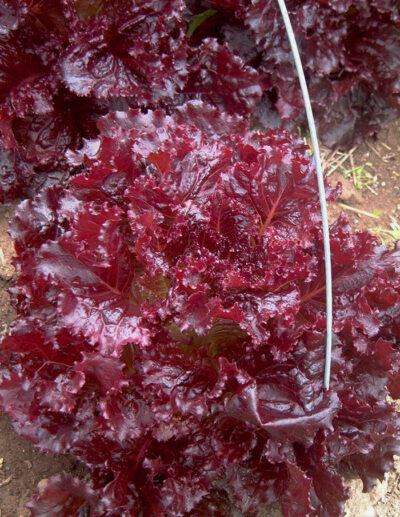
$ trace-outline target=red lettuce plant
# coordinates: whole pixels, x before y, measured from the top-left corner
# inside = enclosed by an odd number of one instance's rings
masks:
[[[185,6],[184,0],[118,0],[110,2],[106,0],[53,0],[49,2],[34,0],[6,0],[0,4],[0,201],[9,200],[21,195],[30,195],[45,183],[58,182],[71,172],[65,161],[65,151],[81,148],[84,138],[94,138],[97,134],[96,122],[100,116],[117,109],[162,107],[172,107],[188,98],[206,98],[229,112],[248,114],[253,111],[262,93],[258,73],[212,38],[195,48],[188,46],[187,25],[181,17]]]
[[[331,390],[323,389],[325,310],[322,239],[315,172],[304,144],[281,129],[262,134],[247,131],[242,119],[222,114],[195,100],[168,117],[161,112],[132,110],[108,115],[99,122],[100,137],[68,157],[76,166],[83,158],[87,169],[70,179],[68,188],[53,186],[20,205],[10,230],[15,242],[18,279],[11,293],[19,314],[0,348],[0,399],[17,432],[33,441],[43,452],[69,452],[87,465],[91,479],[79,480],[65,474],[53,477],[29,505],[34,516],[212,516],[255,515],[260,505],[280,501],[284,516],[340,516],[348,494],[342,480],[359,475],[367,490],[392,467],[393,454],[400,453],[400,420],[387,395],[399,395],[400,249],[386,250],[369,233],[352,233],[344,216],[331,226],[334,291],[334,339]]]
[[[400,87],[398,79],[400,71],[400,9],[398,0],[287,0],[286,2],[296,34],[308,83],[320,137],[326,145],[346,147],[359,143],[365,137],[376,133],[383,122],[398,115],[400,108]],[[296,72],[277,0],[187,0],[192,15],[213,7],[212,15],[196,29],[190,41],[196,45],[202,38],[212,36],[227,44],[229,49],[241,56],[244,61],[258,71],[262,79],[264,95],[256,113],[257,117],[265,127],[276,127],[286,120],[286,125],[294,128],[305,121],[303,103]]]
[[[11,200],[18,196],[31,195],[43,185],[63,181],[72,172],[65,160],[66,151],[80,149],[84,139],[97,137],[97,118],[115,110],[164,108],[170,112],[188,99],[205,100],[225,111],[250,117],[256,108],[256,116],[266,128],[304,123],[303,105],[295,70],[276,0],[215,0],[207,2],[198,0],[50,0],[2,0],[0,8],[0,201]],[[288,4],[301,49],[322,140],[330,146],[348,146],[368,135],[376,133],[382,122],[398,113],[399,104],[400,40],[400,18],[397,0],[289,0]]]

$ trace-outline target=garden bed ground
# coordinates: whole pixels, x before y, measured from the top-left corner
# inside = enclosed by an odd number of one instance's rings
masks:
[[[341,199],[330,208],[330,218],[335,219],[344,209],[355,229],[369,229],[378,235],[389,245],[393,240],[396,222],[400,225],[400,121],[398,120],[384,128],[376,141],[369,141],[349,153],[324,153],[325,166],[333,182],[341,181],[344,187]],[[31,513],[23,506],[41,481],[63,470],[83,476],[84,470],[67,456],[53,456],[37,452],[27,441],[15,435],[6,416],[0,415],[0,517],[26,517]],[[352,496],[347,506],[347,517],[398,517],[400,513],[400,459],[393,472],[369,494],[361,494],[361,482],[357,481],[351,483]],[[0,332],[7,332],[9,322],[13,319],[15,313],[9,303],[6,289],[12,281],[14,270],[11,264],[13,249],[7,233],[8,221],[12,215],[14,206],[0,207]],[[282,516],[277,505],[262,511],[263,517],[277,517]],[[359,190],[354,187],[354,182],[368,185]],[[352,178],[347,180],[342,177],[344,173]],[[400,227],[397,231],[400,239]]]

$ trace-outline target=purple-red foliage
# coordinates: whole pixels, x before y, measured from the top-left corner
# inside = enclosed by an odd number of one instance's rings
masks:
[[[382,123],[389,118],[398,115],[400,108],[400,9],[398,0],[287,0],[286,2],[295,31],[307,79],[320,137],[326,145],[348,147],[377,132]],[[265,127],[275,127],[284,124],[293,128],[305,121],[302,98],[295,68],[277,0],[186,0],[191,13],[200,13],[211,6],[218,11],[196,30],[191,40],[195,45],[203,38],[211,35],[226,43],[229,49],[237,54],[260,74],[264,92],[263,99],[257,108],[256,116]]]
[[[11,231],[15,244],[18,279],[11,294],[20,316],[2,341],[0,353],[0,405],[13,419],[15,429],[45,452],[68,452],[87,465],[91,478],[85,482],[66,475],[53,477],[30,504],[33,516],[66,516],[116,517],[121,515],[214,517],[253,516],[260,505],[280,501],[285,517],[340,517],[347,494],[343,479],[360,475],[367,490],[392,467],[393,454],[400,453],[400,420],[387,394],[397,395],[399,386],[400,248],[388,251],[366,232],[352,233],[344,216],[331,226],[334,300],[334,330],[331,390],[323,389],[325,313],[324,265],[317,185],[313,165],[302,141],[281,130],[260,134],[246,131],[246,125],[238,117],[223,115],[195,100],[179,109],[177,114],[167,117],[160,111],[129,110],[108,115],[99,122],[100,137],[69,157],[77,166],[82,158],[88,168],[71,179],[68,188],[53,186],[19,206]]]
[[[116,110],[163,108],[172,113],[175,107],[190,99],[206,100],[224,111],[249,117],[254,113],[264,127],[295,126],[304,123],[303,103],[293,61],[276,0],[156,0],[2,0],[0,8],[0,201],[30,195],[44,185],[63,181],[71,171],[65,161],[66,151],[80,149],[84,140],[97,137],[96,121],[102,116]],[[296,31],[322,141],[329,146],[348,146],[377,131],[383,122],[397,113],[400,105],[400,14],[397,0],[292,0],[287,2]],[[194,16],[211,8],[213,13],[188,36]]]
[[[210,38],[197,48],[190,47],[186,34],[188,24],[181,19],[185,6],[184,0],[114,0],[53,0],[46,2],[39,0],[4,0],[0,7],[0,201],[12,200],[17,196],[30,195],[46,184],[58,182],[71,172],[64,159],[67,151],[81,148],[84,139],[94,138],[97,134],[96,123],[99,117],[111,111],[130,108],[173,107],[188,98],[208,99],[220,108],[229,112],[247,115],[253,112],[262,94],[258,73],[253,68],[245,66],[241,58],[227,51],[225,46]]]

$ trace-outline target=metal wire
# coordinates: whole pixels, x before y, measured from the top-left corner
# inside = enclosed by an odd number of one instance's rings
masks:
[[[324,384],[325,388],[329,390],[331,363],[332,341],[332,287],[331,258],[328,217],[322,167],[319,147],[314,119],[309,94],[299,53],[296,41],[285,2],[285,0],[277,0],[281,11],[293,55],[304,101],[305,107],[311,138],[318,180],[319,196],[320,201],[323,231],[326,285],[326,342]]]

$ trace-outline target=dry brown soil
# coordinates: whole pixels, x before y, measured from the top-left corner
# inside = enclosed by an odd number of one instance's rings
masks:
[[[336,203],[330,206],[330,217],[333,221],[339,214],[344,209],[355,229],[372,229],[385,239],[387,244],[391,245],[390,236],[380,231],[389,229],[392,222],[391,216],[395,217],[400,225],[400,121],[398,120],[383,129],[376,141],[371,140],[361,146],[345,159],[342,165],[331,174],[330,178],[333,183],[340,180],[344,187],[340,202],[356,210],[355,212]],[[63,470],[82,475],[82,468],[67,456],[54,456],[37,452],[28,441],[19,437],[13,432],[8,418],[0,414],[0,517],[27,517],[31,513],[24,507],[39,482]],[[387,475],[383,482],[379,482],[371,494],[363,494],[361,490],[361,482],[355,481],[350,484],[352,496],[347,505],[346,517],[400,517],[400,461],[396,463],[394,471]],[[7,289],[15,272],[10,262],[14,251],[7,233],[8,222],[14,210],[14,206],[0,207],[0,332],[6,332],[8,323],[12,320],[15,314],[8,301]],[[355,189],[352,181],[343,179],[343,171],[366,164],[368,162],[373,164],[365,169],[377,176],[377,181],[371,184],[372,191],[365,188],[361,191]],[[260,511],[260,517],[282,517],[278,504]],[[332,158],[328,154],[325,158],[328,170],[334,166],[338,156]],[[362,210],[372,213],[376,210],[380,212],[380,217],[374,218],[356,211]]]
[[[340,181],[343,187],[343,192],[339,201],[340,205],[336,203],[329,208],[331,218],[335,219],[343,209],[355,229],[371,230],[384,238],[385,234],[378,229],[389,229],[393,217],[400,223],[400,118],[382,129],[377,140],[370,139],[356,149],[354,153],[339,167],[329,176],[330,181],[334,184]],[[370,185],[371,190],[364,188],[360,191],[355,188],[352,181],[344,179],[342,171],[363,166],[368,163],[373,165],[364,167],[371,175],[377,177],[377,181]],[[344,204],[356,210],[360,209],[373,214],[375,209],[381,213],[377,219],[346,209]],[[328,158],[327,163],[327,173],[335,162]],[[390,245],[390,240],[386,239],[386,243]]]

